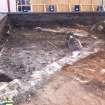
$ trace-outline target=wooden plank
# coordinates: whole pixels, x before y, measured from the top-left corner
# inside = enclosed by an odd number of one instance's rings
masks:
[[[105,7],[105,0],[103,0],[103,3]]]
[[[83,12],[85,11],[89,12],[87,11],[92,11],[92,0],[80,0],[81,7],[81,11],[83,11]]]
[[[88,5],[92,3],[92,0],[80,0],[80,3],[83,5]]]
[[[57,5],[59,6],[59,12],[68,12],[69,10],[69,4],[61,4]]]
[[[43,4],[44,2],[44,0],[30,0],[31,4]]]
[[[92,4],[95,5],[99,5],[100,4],[100,0],[92,0]]]
[[[92,5],[82,5],[81,7],[81,11],[84,12],[88,12],[92,11]]]
[[[71,5],[79,5],[80,4],[80,0],[71,0]]]
[[[33,12],[44,12],[44,5],[34,5],[32,6]]]
[[[69,10],[69,0],[57,0],[59,1],[58,4],[59,12],[68,12]]]
[[[70,12],[68,11],[72,10],[73,6],[76,5],[80,5],[81,7],[81,11],[85,11],[89,12],[92,11],[96,11],[97,10],[97,6],[101,3],[100,0],[30,0],[31,2],[31,4],[36,4],[36,6],[34,5],[33,7],[32,5],[33,11],[39,11],[43,12],[45,7],[46,11],[47,10],[49,5],[55,5],[55,7],[58,11],[59,12]],[[104,2],[104,6],[105,4],[105,0],[103,0]]]
[[[47,5],[51,5],[56,4],[59,2],[56,0],[45,0],[45,4]]]

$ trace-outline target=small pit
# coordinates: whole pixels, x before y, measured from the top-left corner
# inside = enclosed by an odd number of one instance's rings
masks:
[[[9,82],[13,81],[13,79],[7,75],[5,74],[1,74],[0,72],[0,82]]]

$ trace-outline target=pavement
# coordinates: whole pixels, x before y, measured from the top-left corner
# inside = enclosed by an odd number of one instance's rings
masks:
[[[0,13],[0,21],[7,15],[4,13]]]

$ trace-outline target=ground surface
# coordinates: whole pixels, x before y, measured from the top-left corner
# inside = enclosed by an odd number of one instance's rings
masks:
[[[61,71],[56,74],[52,76],[48,83],[41,89],[32,97],[30,102],[28,104],[26,103],[20,105],[105,105],[105,67],[105,51],[101,52],[100,52],[94,55],[92,55],[72,65],[66,65]]]
[[[82,44],[83,43],[87,49],[92,50],[96,47],[96,48],[100,46],[95,45],[95,41],[96,43],[98,40],[94,35],[90,36],[91,35],[87,32],[83,30],[71,28],[70,27],[66,28],[62,27],[62,28],[49,29],[47,28],[35,29],[31,30],[22,28],[20,29],[15,29],[13,33],[11,33],[11,35],[7,41],[4,45],[1,57],[2,60],[0,60],[0,67],[3,71],[8,72],[8,76],[9,75],[14,79],[26,79],[33,73],[31,72],[36,70],[36,71],[40,70],[53,62],[54,62],[64,57],[69,54],[70,56],[71,54],[70,50],[66,47],[65,42],[66,44],[66,33],[70,31],[72,31],[76,33],[78,35],[80,35],[79,38]]]
[[[105,62],[104,39],[100,39],[96,34],[89,33],[87,30],[88,27],[81,26],[77,26],[80,28],[63,27],[59,27],[47,28],[36,27],[32,29],[21,28],[19,29],[14,29],[11,35],[5,43],[1,51],[0,56],[0,72],[3,72],[13,79],[17,79],[21,82],[14,81],[18,83],[18,85],[9,84],[12,91],[14,87],[14,91],[15,90],[13,93],[14,96],[14,92],[18,92],[19,97],[17,97],[22,99],[22,94],[20,95],[19,93],[25,92],[27,90],[28,92],[32,84],[36,89],[33,96],[28,98],[29,105],[84,105],[105,105],[104,96],[104,86],[105,80],[104,82],[105,70]],[[66,36],[67,32],[71,32],[71,31],[75,32],[83,46],[81,50],[81,57],[83,52],[87,55],[85,56],[90,55],[90,56],[86,58],[81,60],[77,56],[76,58],[71,58],[71,54],[70,50],[66,47],[65,42],[66,44]],[[55,73],[55,71],[57,71],[57,67],[59,68],[56,62],[60,60],[62,61],[63,58],[63,65],[59,65],[62,66],[65,64],[66,60],[70,59],[71,59],[71,65],[65,65],[62,69],[61,71]],[[4,93],[4,90],[8,92],[10,89],[3,87],[0,87],[0,90],[5,89],[1,92]],[[49,73],[49,81],[45,82],[46,78]],[[72,62],[73,59],[73,62],[77,61],[77,58],[78,58],[79,62],[73,63]],[[91,55],[89,54],[97,52],[98,50],[98,53]],[[39,84],[34,86],[34,85],[36,81]],[[47,66],[51,64],[54,63],[54,65],[52,66]],[[26,101],[24,103],[20,105],[26,105]],[[51,69],[54,67],[56,67],[56,70]],[[41,73],[43,74],[44,72],[44,79]],[[30,79],[33,75],[34,79]],[[53,70],[50,72],[50,69]],[[11,90],[10,93],[11,95]]]
[[[39,71],[44,67],[53,62],[65,56],[69,51],[65,46],[65,35],[61,34],[55,34],[47,32],[38,32],[34,30],[35,31],[24,29],[20,30],[16,30],[16,32],[14,33],[12,33],[12,35],[8,40],[6,44],[4,49],[3,54],[1,57],[2,61],[0,61],[0,64],[1,68],[10,74],[15,80],[15,78],[22,79],[27,78],[29,77],[26,77],[30,75],[32,71],[39,70]]]

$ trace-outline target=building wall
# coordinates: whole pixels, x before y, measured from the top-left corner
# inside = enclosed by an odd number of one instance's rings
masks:
[[[28,0],[30,1],[31,11],[34,12],[48,12],[49,5],[54,5],[55,7],[55,12],[69,12],[73,11],[74,5],[80,5],[80,8],[82,12],[89,12],[94,11],[94,13],[97,9],[97,6],[100,5],[102,0]],[[8,12],[8,9],[7,0],[0,0],[0,12]],[[16,12],[16,0],[9,0],[10,2],[10,11],[12,12]],[[105,0],[103,0],[104,2],[104,6],[105,4]]]
[[[0,12],[8,12],[7,0],[0,0]]]
[[[0,0],[0,12],[8,12],[8,7],[7,0]],[[16,12],[16,0],[9,0],[10,4],[10,12]]]
[[[10,0],[10,11],[12,12],[16,12],[16,0]]]

